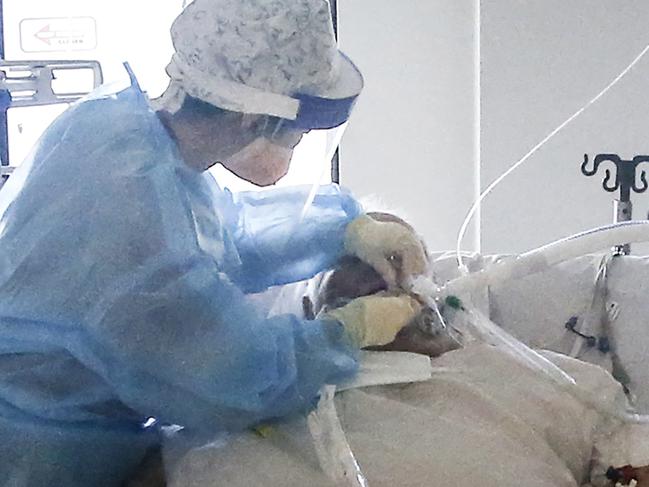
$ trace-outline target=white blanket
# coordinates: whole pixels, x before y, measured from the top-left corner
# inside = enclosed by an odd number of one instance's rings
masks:
[[[596,437],[615,429],[607,420],[567,393],[560,391],[543,377],[521,365],[493,346],[475,345],[465,349],[451,352],[435,360],[430,380],[409,384],[364,387],[340,393],[336,400],[337,408],[350,444],[371,487],[475,486],[486,487],[574,487],[586,482]],[[226,486],[231,487],[258,486],[316,487],[332,485],[320,470],[304,419],[295,419],[276,427],[267,439],[248,432],[233,438],[226,444],[213,445],[190,451],[170,474],[170,487]],[[566,370],[583,386],[598,391],[602,407],[625,400],[619,386],[602,368],[549,353],[545,355]],[[605,448],[601,448],[603,466],[607,461]]]

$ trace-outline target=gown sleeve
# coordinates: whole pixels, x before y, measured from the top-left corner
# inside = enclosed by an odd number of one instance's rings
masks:
[[[311,189],[309,185],[233,194],[226,190],[223,196],[222,210],[225,215],[226,225],[232,236],[242,262],[240,272],[235,278],[238,285],[247,292],[257,292],[271,286],[304,280],[332,266],[342,254],[344,232],[347,224],[361,214],[361,207],[348,191],[333,184],[319,187],[311,205],[303,211]]]

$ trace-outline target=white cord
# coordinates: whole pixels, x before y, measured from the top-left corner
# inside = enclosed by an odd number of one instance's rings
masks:
[[[585,105],[577,111],[542,140],[506,171],[489,185],[480,195],[478,199],[474,202],[466,216],[459,232],[456,244],[456,256],[459,268],[462,274],[467,274],[468,270],[463,261],[461,253],[461,245],[466,233],[472,218],[486,196],[502,181],[525,162],[548,141],[591,106],[595,103],[626,75],[641,59],[649,50],[649,43],[636,58],[611,82],[607,86]]]

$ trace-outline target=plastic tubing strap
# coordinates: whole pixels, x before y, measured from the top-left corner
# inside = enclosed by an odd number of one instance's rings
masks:
[[[321,468],[326,475],[337,485],[345,485],[351,487],[368,487],[368,483],[357,462],[346,438],[336,411],[334,402],[335,386],[328,385],[323,387],[320,392],[320,399],[316,410],[309,414],[307,421]]]

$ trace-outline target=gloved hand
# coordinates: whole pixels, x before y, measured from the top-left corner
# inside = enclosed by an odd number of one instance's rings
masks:
[[[374,268],[383,278],[390,288],[404,287],[408,279],[424,273],[428,263],[426,254],[423,244],[416,234],[407,224],[394,221],[378,221],[367,215],[361,215],[347,226],[344,243],[346,253],[357,257]]]
[[[417,316],[421,309],[421,305],[414,299],[408,295],[396,296],[390,296],[372,295],[358,298],[340,308],[325,313],[320,317],[334,319],[343,324],[348,335],[353,343],[360,348],[384,345],[392,342],[401,329]]]

